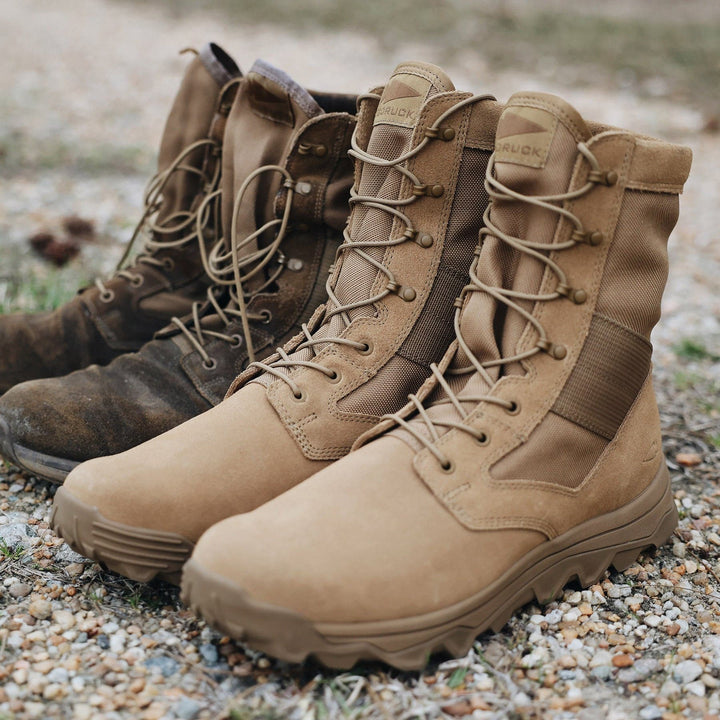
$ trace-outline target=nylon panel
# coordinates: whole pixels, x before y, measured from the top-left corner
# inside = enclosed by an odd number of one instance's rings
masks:
[[[573,370],[552,409],[559,415],[609,440],[613,438],[640,390],[649,372],[652,349],[651,344],[641,336],[602,316],[595,315],[591,323],[589,333]]]

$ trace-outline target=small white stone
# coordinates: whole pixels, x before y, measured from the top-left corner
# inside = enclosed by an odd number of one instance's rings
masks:
[[[652,614],[647,614],[643,619],[644,624],[648,626],[653,628],[657,627],[662,623],[662,619],[656,615]]]
[[[589,664],[591,668],[599,667],[604,666],[610,666],[612,663],[612,654],[606,650],[601,649],[595,652],[591,659]]]
[[[703,669],[700,664],[693,660],[686,660],[677,664],[673,670],[673,674],[672,676],[675,682],[685,685],[694,681],[702,675]]]
[[[690,693],[699,697],[704,697],[706,690],[704,683],[699,680],[697,681],[691,682],[685,685],[685,690]]]

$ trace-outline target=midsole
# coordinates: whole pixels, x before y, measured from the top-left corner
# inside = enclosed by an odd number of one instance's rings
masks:
[[[546,569],[569,557],[576,557],[626,544],[640,543],[651,537],[668,513],[676,512],[666,465],[662,463],[653,481],[637,498],[617,510],[587,521],[534,549],[491,584],[476,594],[451,606],[421,615],[397,619],[357,623],[312,623],[313,627],[329,642],[334,640],[346,642],[350,640],[426,631],[454,623],[501,595],[505,589],[520,577],[537,567],[538,572],[527,578],[529,584]],[[650,519],[651,528],[643,532],[634,527],[635,534],[627,535],[633,523],[639,524]]]
[[[73,461],[44,454],[13,443],[12,447],[16,463],[24,469],[34,474],[60,482],[64,481],[66,477],[76,466],[80,464],[80,461]]]

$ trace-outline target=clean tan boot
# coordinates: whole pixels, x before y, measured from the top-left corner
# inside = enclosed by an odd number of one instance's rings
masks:
[[[256,508],[348,453],[354,441],[385,413],[397,411],[428,374],[431,363],[440,360],[452,336],[453,303],[465,283],[487,199],[481,183],[493,146],[500,106],[491,99],[457,92],[442,70],[419,62],[400,65],[383,91],[363,97],[352,153],[358,160],[349,227],[328,285],[328,299],[291,343],[267,361],[250,366],[233,385],[226,400],[203,415],[126,453],[85,463],[72,472],[55,498],[54,527],[75,549],[130,577],[147,580],[159,574],[173,579],[201,534],[220,519]]]
[[[60,481],[80,462],[125,451],[176,426],[220,403],[231,383],[250,361],[264,357],[299,333],[301,325],[324,298],[327,274],[340,242],[349,211],[348,201],[354,168],[347,154],[355,121],[356,96],[309,93],[279,69],[258,60],[244,78],[224,88],[222,104],[232,106],[226,121],[213,129],[222,139],[222,189],[210,194],[198,213],[209,226],[225,229],[224,235],[206,259],[208,276],[215,281],[202,302],[197,300],[185,318],[176,318],[136,353],[124,354],[106,366],[95,365],[60,378],[41,379],[17,385],[0,398],[0,453],[22,468],[49,480]],[[325,105],[338,110],[325,112]]]
[[[184,600],[219,629],[277,657],[298,662],[311,654],[332,667],[349,667],[359,658],[380,659],[401,668],[420,668],[435,650],[463,655],[481,631],[501,628],[516,608],[530,601],[549,602],[573,576],[586,586],[598,580],[610,565],[624,570],[646,547],[664,544],[678,523],[662,449],[659,417],[651,382],[650,332],[658,319],[668,266],[665,243],[678,217],[678,196],[690,170],[690,150],[620,130],[586,123],[572,107],[552,94],[514,94],[498,124],[496,150],[486,178],[491,200],[479,254],[458,307],[456,340],[416,397],[363,438],[358,450],[260,509],[220,522],[202,537],[184,571]]]
[[[198,243],[199,235],[197,212],[203,200],[217,188],[220,175],[219,151],[221,138],[215,130],[222,125],[229,109],[221,100],[221,88],[241,74],[237,65],[218,45],[211,43],[203,46],[189,64],[166,123],[160,147],[157,174],[147,186],[143,216],[128,244],[118,272],[111,278],[97,281],[56,311],[30,314],[20,313],[0,316],[0,394],[17,384],[31,379],[61,376],[94,363],[104,365],[121,354],[137,350],[174,317],[189,313],[194,301],[202,299],[210,282],[205,272]],[[129,267],[125,262],[142,236],[146,245]],[[200,228],[210,241],[216,228],[204,224]]]

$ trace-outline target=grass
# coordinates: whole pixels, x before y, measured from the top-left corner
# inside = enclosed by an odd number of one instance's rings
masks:
[[[720,360],[720,356],[713,353],[708,350],[704,343],[694,339],[686,338],[673,346],[673,350],[678,357],[689,360],[710,360],[715,361]]]
[[[309,0],[300,4],[291,0],[265,0],[261,3],[244,0],[154,0],[170,15],[214,13],[239,24],[271,23],[299,33],[312,34],[319,30],[361,32],[376,38],[384,49],[393,49],[403,42],[416,46],[427,44],[439,49],[447,62],[468,52],[479,54],[494,69],[513,69],[583,85],[611,82],[645,92],[660,92],[720,111],[720,101],[715,90],[720,84],[720,12],[705,5],[703,12],[678,12],[677,6],[664,0],[626,3],[626,12],[617,14],[585,1],[556,3],[558,10],[550,13],[541,3],[510,6],[472,0],[442,0],[432,3],[413,0],[367,0],[361,4],[351,0]]]
[[[90,281],[78,265],[73,264],[59,270],[38,265],[36,272],[30,271],[0,277],[0,314],[19,311],[32,312],[54,309],[72,298],[80,287],[84,286]]]

